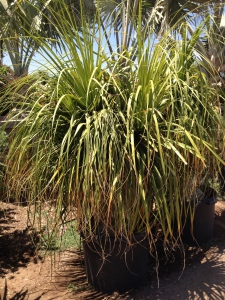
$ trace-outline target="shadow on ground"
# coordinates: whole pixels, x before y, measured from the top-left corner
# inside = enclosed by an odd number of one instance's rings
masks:
[[[154,296],[153,299],[167,300],[174,299],[187,299],[191,300],[198,299],[210,300],[217,299],[225,299],[225,292],[224,288],[225,280],[225,250],[224,245],[214,246],[210,247],[210,249],[205,252],[203,250],[202,253],[191,259],[187,259],[186,263],[186,267],[182,273],[182,269],[174,273],[171,273],[169,277],[162,278],[158,291],[154,292]],[[151,299],[149,297],[145,299]]]
[[[16,217],[17,213],[16,213],[15,209],[8,208],[4,210],[0,208],[0,276],[2,277],[9,271],[14,272],[18,270],[19,268],[24,267],[29,263],[31,259],[33,259],[35,252],[35,247],[32,241],[30,232],[31,233],[29,228],[21,229],[16,229],[19,222]],[[36,239],[38,237],[32,237]]]
[[[7,208],[5,209],[0,207],[0,235],[2,236],[4,233],[5,232],[15,227],[15,223],[20,221],[15,219],[16,214],[15,209],[11,208]]]
[[[36,277],[37,281],[42,278],[42,285],[39,289],[29,287],[29,283],[18,286],[14,293],[7,297],[7,285],[3,291],[1,300],[24,300],[29,299],[34,300],[87,299],[85,300],[116,299],[129,299],[142,300],[146,299],[163,300],[171,300],[175,299],[190,300],[196,300],[200,299],[209,300],[216,300],[225,299],[225,202],[219,204],[215,217],[214,234],[214,239],[210,241],[201,247],[187,247],[185,254],[185,259],[180,251],[171,253],[170,260],[166,261],[164,256],[160,257],[159,276],[159,286],[154,262],[150,260],[148,278],[145,284],[136,290],[120,295],[116,293],[112,295],[107,295],[97,292],[90,287],[86,279],[85,270],[82,253],[77,250],[69,249],[63,252],[54,272],[52,279],[47,272],[45,277]],[[15,277],[12,281],[17,282],[18,278],[16,271],[20,268],[24,268],[29,267],[29,262],[34,261],[35,255],[35,249],[30,239],[30,234],[29,229],[16,229],[18,225],[18,221],[15,217],[15,212],[9,207],[4,212],[0,210],[0,277],[9,279]],[[12,285],[11,281],[7,281]]]

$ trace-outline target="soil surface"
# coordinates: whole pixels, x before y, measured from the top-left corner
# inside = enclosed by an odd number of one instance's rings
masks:
[[[154,265],[150,262],[147,282],[142,286],[137,289],[122,295],[115,293],[112,295],[107,295],[94,291],[88,284],[86,280],[85,272],[82,254],[75,249],[71,248],[66,250],[59,255],[55,253],[55,265],[50,264],[52,261],[50,255],[43,259],[35,249],[31,240],[30,230],[27,226],[26,219],[27,215],[26,212],[27,208],[8,203],[0,202],[0,300],[47,300],[88,299],[92,300],[99,299],[143,299],[166,300],[177,299],[181,300],[210,299],[225,299],[225,202],[219,200],[216,205],[214,232],[214,237],[211,241],[200,248],[198,247],[190,247],[186,248],[185,265],[184,269],[184,260],[179,253],[174,253],[169,262],[164,260],[160,262],[158,281],[156,273],[154,269]]]

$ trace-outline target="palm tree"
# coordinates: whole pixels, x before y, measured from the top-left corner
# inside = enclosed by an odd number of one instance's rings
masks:
[[[149,33],[149,31],[153,29],[158,37],[169,28],[173,27],[176,29],[179,24],[186,21],[190,24],[190,34],[191,32],[191,25],[194,16],[200,17],[205,15],[210,10],[212,14],[212,6],[219,9],[215,9],[217,22],[221,18],[224,9],[224,5],[221,0],[212,1],[204,0],[191,1],[179,0],[115,0],[100,0],[96,1],[92,0],[87,0],[84,2],[92,8],[94,2],[101,13],[101,25],[103,29],[110,53],[113,53],[116,47],[117,52],[120,53],[129,48],[133,48],[133,59],[136,58],[137,39],[136,38],[135,32],[138,26],[142,26],[142,37],[145,41]],[[139,24],[137,21],[139,15],[141,15],[141,25],[139,17]],[[115,40],[116,46],[113,45]]]
[[[203,62],[203,71],[214,85],[217,85],[221,87],[225,87],[224,79],[225,63],[225,21],[224,17],[225,7],[224,1],[219,0],[215,1],[207,1],[201,0],[190,2],[192,1],[164,1],[165,3],[163,10],[164,14],[162,18],[161,17],[160,30],[162,31],[170,25],[179,24],[178,20],[184,21],[184,20],[188,21],[189,33],[191,36],[194,31],[193,27],[197,24],[205,19],[206,36],[200,38],[196,46],[199,54]],[[184,18],[186,12],[186,17]]]
[[[216,84],[221,87],[225,87],[224,81],[225,61],[225,22],[223,12],[224,14],[225,4],[218,6],[212,5],[208,7],[206,12],[207,20],[206,24],[207,30],[207,35],[200,40],[198,44],[198,49],[202,54],[202,59],[204,63],[205,67],[205,73],[214,85]]]
[[[170,27],[176,29],[173,31],[177,33],[178,25],[183,22],[188,22],[189,34],[192,35],[197,24],[198,24],[205,19],[208,21],[205,23],[207,36],[200,38],[196,46],[199,53],[201,55],[204,66],[203,71],[213,84],[217,84],[219,86],[225,86],[224,80],[225,62],[225,16],[224,18],[225,5],[223,1],[219,0],[214,1],[202,0],[193,1],[177,0],[142,0],[144,1],[134,0],[116,1],[100,0],[100,7],[105,18],[103,19],[108,21],[111,17],[111,24],[113,24],[117,36],[120,27],[124,33],[124,38],[120,43],[122,47],[119,46],[119,40],[117,37],[117,49],[123,49],[130,46],[130,31],[127,31],[133,26],[128,24],[122,29],[123,20],[134,20],[133,25],[138,12],[138,6],[141,2],[143,15],[143,39],[145,40],[148,34],[149,25],[153,26],[154,30],[158,36],[158,37]]]
[[[27,32],[33,33],[39,29],[41,17],[40,12],[33,5],[32,1],[28,2],[20,1],[15,1],[12,3],[6,0],[0,0],[0,12],[1,16],[0,27],[1,51],[1,64],[3,64],[3,51],[7,52],[12,64],[13,69],[16,77],[27,74],[31,61],[35,54],[38,48],[38,46],[31,37],[27,37]],[[47,1],[46,6],[47,6],[49,1]]]
[[[53,17],[50,13],[51,8],[56,11],[59,9],[60,0],[37,1],[35,0],[17,0],[13,1],[5,0],[0,0],[0,66],[3,66],[4,52],[7,53],[11,61],[15,77],[18,77],[22,75],[26,75],[32,60],[39,49],[40,43],[37,43],[33,37],[38,35],[51,40],[52,45],[56,45],[58,40],[60,37],[57,30],[54,26],[54,22]],[[79,13],[81,9],[80,2],[79,0],[65,0],[66,3],[74,13],[75,17],[79,17]],[[95,13],[95,9],[94,2],[85,0],[82,6],[90,15]]]

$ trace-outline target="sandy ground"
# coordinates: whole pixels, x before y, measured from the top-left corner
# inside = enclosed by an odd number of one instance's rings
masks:
[[[105,295],[95,291],[87,284],[85,273],[82,254],[74,249],[68,249],[61,254],[60,257],[56,257],[54,269],[51,266],[51,258],[48,257],[44,260],[39,256],[30,240],[30,233],[26,226],[26,207],[19,207],[13,204],[0,202],[0,300],[20,300],[87,299],[140,299],[167,300],[178,299],[183,300],[187,299],[194,300],[201,299],[218,300],[225,299],[225,202],[219,201],[216,205],[214,232],[214,238],[202,248],[190,247],[186,250],[185,269],[183,263],[185,261],[175,254],[173,263],[162,263],[159,270],[159,288],[156,274],[154,270],[149,270],[149,275],[146,283],[136,290],[120,295],[116,293],[112,295]]]

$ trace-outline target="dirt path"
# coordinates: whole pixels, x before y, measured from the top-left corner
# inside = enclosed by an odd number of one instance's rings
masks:
[[[60,259],[56,259],[56,263],[54,271],[51,277],[51,260],[48,256],[44,262],[36,252],[30,240],[30,233],[26,226],[26,207],[19,207],[13,204],[0,202],[0,300],[51,300],[56,299],[60,300],[75,299],[142,299],[165,300],[179,299],[184,300],[188,299],[192,300],[203,299],[210,300],[219,299],[217,300],[225,299],[225,202],[219,201],[216,206],[216,210],[214,232],[214,239],[202,249],[192,248],[188,249],[186,255],[186,266],[183,271],[183,260],[175,256],[173,263],[162,264],[159,271],[159,289],[157,285],[157,278],[153,269],[150,269],[148,279],[144,285],[138,289],[122,295],[115,294],[108,296],[94,291],[87,283],[83,263],[82,255],[73,249],[68,249],[61,254]]]

